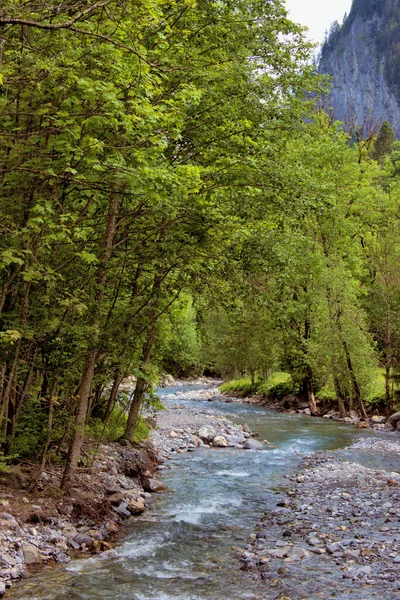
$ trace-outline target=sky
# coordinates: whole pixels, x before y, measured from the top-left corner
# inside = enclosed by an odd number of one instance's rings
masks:
[[[288,9],[291,20],[306,25],[309,29],[309,37],[316,42],[322,42],[325,30],[329,29],[331,23],[336,20],[342,23],[343,17],[346,12],[349,13],[352,2],[352,0],[335,0],[333,3],[326,0],[286,0],[286,6]]]

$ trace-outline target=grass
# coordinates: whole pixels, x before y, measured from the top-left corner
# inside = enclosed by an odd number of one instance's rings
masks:
[[[265,396],[280,396],[289,394],[294,392],[291,375],[280,371],[272,373],[270,377],[266,380],[260,380],[253,385],[250,378],[244,378],[236,380],[231,380],[225,383],[220,387],[221,393],[229,395],[231,393],[243,397],[251,395],[258,394]]]
[[[268,380],[259,380],[253,386],[250,378],[245,378],[228,381],[221,386],[221,393],[228,395],[233,394],[240,397],[244,397],[258,394],[267,397],[281,398],[287,395],[299,392],[295,388],[290,374],[282,371],[272,373]],[[379,367],[373,377],[368,394],[364,398],[366,405],[384,403],[385,401],[385,370]],[[316,397],[325,402],[336,401],[336,395],[332,379],[316,393]],[[398,399],[400,395],[400,386],[395,384],[395,394]]]

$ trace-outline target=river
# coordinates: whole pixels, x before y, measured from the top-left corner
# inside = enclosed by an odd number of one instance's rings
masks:
[[[170,461],[171,469],[165,472],[164,481],[173,492],[158,496],[144,516],[127,526],[126,536],[117,548],[115,557],[99,556],[77,560],[64,567],[46,567],[37,576],[18,585],[9,597],[29,600],[176,600],[238,600],[268,598],[250,574],[240,571],[234,548],[242,548],[263,512],[276,509],[276,493],[291,485],[286,477],[295,471],[304,455],[320,450],[331,450],[344,447],[361,436],[374,435],[339,423],[297,415],[280,414],[261,407],[245,404],[180,400],[181,404],[211,408],[229,417],[236,423],[247,423],[252,430],[260,432],[260,440],[267,439],[273,447],[266,446],[264,451],[243,451],[235,449],[199,449],[195,453],[179,454]],[[164,400],[167,405],[171,394],[198,388],[163,389]]]

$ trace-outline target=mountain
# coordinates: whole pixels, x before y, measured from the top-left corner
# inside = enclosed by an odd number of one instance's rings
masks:
[[[335,118],[350,124],[363,125],[367,128],[381,123],[386,120],[390,122],[397,136],[400,137],[400,0],[353,0],[351,11],[340,26],[338,22],[333,23],[321,50],[319,65],[319,73],[333,76],[333,85],[329,99]]]

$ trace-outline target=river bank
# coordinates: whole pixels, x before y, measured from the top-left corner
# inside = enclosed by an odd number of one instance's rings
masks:
[[[61,467],[48,466],[43,473],[35,490],[30,490],[36,467],[27,465],[16,467],[0,478],[0,597],[19,579],[28,577],[43,565],[55,563],[63,564],[83,555],[113,552],[110,542],[118,540],[121,524],[136,518],[144,512],[151,502],[152,496],[169,490],[160,479],[162,472],[168,469],[168,464],[162,464],[174,455],[194,451],[198,448],[234,447],[241,448],[248,441],[262,447],[261,443],[250,439],[252,434],[244,427],[235,425],[222,415],[218,416],[215,410],[193,409],[170,403],[168,410],[159,412],[156,428],[152,432],[150,442],[134,448],[114,443],[104,443],[99,446],[95,459],[91,458],[93,447],[88,441],[83,451],[88,463],[78,469],[74,487],[68,495],[63,495],[59,490],[62,473]]]
[[[277,497],[276,508],[263,516],[245,549],[239,553],[243,570],[250,571],[276,593],[272,597],[296,600],[314,598],[333,598],[345,600],[352,597],[365,599],[380,598],[400,599],[400,582],[398,575],[400,560],[400,536],[398,532],[400,491],[400,442],[394,439],[363,439],[342,450],[315,453],[304,459],[297,473],[288,478],[288,490]]]

